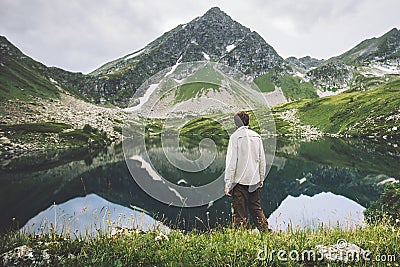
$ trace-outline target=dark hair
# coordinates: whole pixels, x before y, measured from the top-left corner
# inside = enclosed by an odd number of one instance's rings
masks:
[[[237,127],[246,126],[248,126],[249,122],[249,116],[246,112],[242,111],[238,112],[234,115],[234,121]]]

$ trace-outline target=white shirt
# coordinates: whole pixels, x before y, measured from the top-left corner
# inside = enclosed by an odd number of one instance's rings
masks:
[[[261,136],[255,132],[251,130],[246,126],[241,126],[230,136],[227,152],[225,174],[225,188],[231,188],[238,183],[244,185],[255,185],[263,181],[264,179],[266,169],[265,156]]]

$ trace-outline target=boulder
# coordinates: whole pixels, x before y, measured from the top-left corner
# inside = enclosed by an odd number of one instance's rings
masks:
[[[357,262],[361,260],[368,260],[370,253],[368,250],[365,250],[355,244],[351,243],[346,243],[348,242],[342,239],[339,239],[337,244],[331,245],[317,245],[316,248],[319,253],[326,259],[331,261],[348,263],[351,262]]]
[[[1,137],[0,138],[0,144],[7,145],[11,144],[11,142],[7,137],[3,136]]]

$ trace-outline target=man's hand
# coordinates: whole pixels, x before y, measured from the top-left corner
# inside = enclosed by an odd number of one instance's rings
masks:
[[[229,188],[225,188],[225,195],[227,196],[231,196],[230,191],[230,189]]]

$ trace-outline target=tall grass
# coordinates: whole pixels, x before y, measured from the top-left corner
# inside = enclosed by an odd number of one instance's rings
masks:
[[[285,260],[279,259],[276,253],[261,260],[257,258],[261,250],[269,252],[283,250],[288,253],[292,250],[299,252],[315,249],[316,244],[328,245],[336,244],[337,240],[342,239],[355,244],[366,250],[371,251],[370,259],[374,260],[383,255],[391,255],[391,262],[386,262],[390,266],[399,266],[400,252],[400,227],[388,224],[384,220],[364,227],[344,229],[340,228],[294,229],[282,232],[266,233],[257,234],[247,230],[235,230],[229,227],[214,229],[205,232],[193,231],[186,232],[174,229],[168,236],[156,231],[142,233],[135,231],[128,232],[116,235],[105,234],[99,235],[95,238],[82,237],[75,239],[50,233],[42,236],[35,236],[23,234],[19,232],[11,232],[0,237],[0,254],[17,246],[24,245],[33,247],[37,250],[46,250],[51,256],[47,263],[52,265],[81,266],[91,265],[96,266],[283,266],[343,266],[343,262],[333,262],[326,260],[291,259]],[[368,266],[381,264],[386,265],[386,263],[361,260],[362,261],[347,263],[351,266]]]

